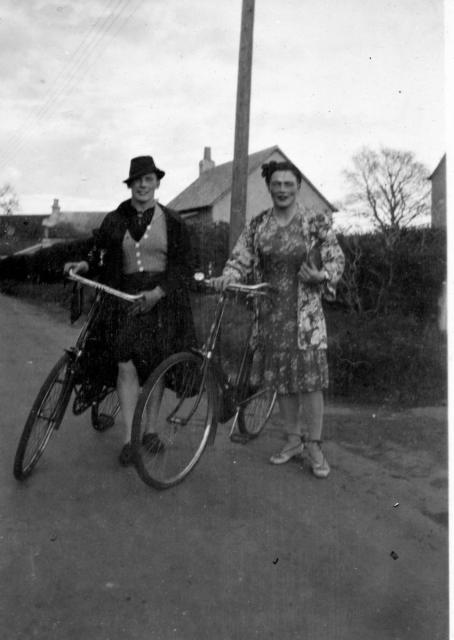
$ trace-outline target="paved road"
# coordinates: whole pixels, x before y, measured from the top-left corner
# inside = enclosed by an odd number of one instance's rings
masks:
[[[411,458],[405,458],[406,447],[383,446],[379,457],[345,442],[346,436],[325,444],[334,471],[327,481],[313,479],[303,463],[293,462],[278,469],[266,463],[269,455],[281,445],[278,415],[260,439],[246,446],[230,444],[226,428],[221,428],[215,444],[189,478],[177,488],[157,493],[143,484],[133,469],[121,469],[115,460],[122,441],[118,427],[100,435],[91,428],[87,417],[67,416],[61,431],[54,437],[33,477],[23,485],[14,481],[11,471],[15,446],[32,399],[52,363],[76,333],[70,326],[52,321],[46,314],[11,298],[1,297],[0,332],[1,338],[0,373],[3,443],[0,454],[1,637],[7,640],[247,640],[251,638],[289,640],[445,640],[447,636],[447,544],[446,513],[446,469],[443,461],[431,459],[430,452],[415,450]],[[348,414],[330,406],[327,425],[331,437]],[[369,407],[354,413],[366,430],[375,426]],[[439,429],[440,423],[430,414],[428,424]]]

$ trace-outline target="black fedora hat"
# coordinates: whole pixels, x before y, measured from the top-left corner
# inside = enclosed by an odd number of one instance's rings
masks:
[[[158,168],[156,166],[152,157],[150,156],[140,156],[132,159],[130,164],[129,177],[124,181],[129,187],[131,182],[148,174],[155,173],[159,181],[163,176],[164,178],[165,172]]]

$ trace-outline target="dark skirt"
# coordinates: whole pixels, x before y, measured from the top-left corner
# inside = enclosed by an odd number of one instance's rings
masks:
[[[119,362],[134,362],[141,386],[155,367],[168,356],[196,344],[188,293],[184,290],[178,290],[164,297],[148,312],[135,315],[130,314],[133,303],[123,301],[109,297],[96,332],[105,352],[107,347],[105,375],[110,382],[117,376]],[[144,273],[138,273],[128,276],[124,276],[120,288],[124,292],[134,294],[153,289],[159,282],[159,277]]]

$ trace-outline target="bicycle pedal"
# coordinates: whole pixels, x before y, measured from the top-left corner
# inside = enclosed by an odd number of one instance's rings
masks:
[[[246,444],[251,439],[245,434],[238,433],[234,433],[230,435],[230,440],[235,443]]]

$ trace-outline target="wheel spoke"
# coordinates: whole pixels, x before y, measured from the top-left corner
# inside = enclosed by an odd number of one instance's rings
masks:
[[[271,388],[264,388],[254,393],[243,401],[240,407],[238,418],[238,427],[240,432],[247,435],[250,439],[258,436],[265,426],[272,412],[275,402],[276,394]]]
[[[31,473],[45,449],[54,430],[58,428],[63,417],[71,393],[72,383],[71,358],[66,353],[55,365],[42,386],[37,396],[23,430],[16,453],[14,464],[14,474],[17,479],[23,479]]]
[[[132,441],[136,452],[136,464],[139,474],[145,482],[159,488],[171,486],[182,480],[192,469],[200,458],[206,445],[213,421],[214,407],[213,398],[207,390],[206,383],[202,375],[201,358],[189,353],[172,356],[162,363],[150,378],[139,401],[134,420]],[[154,433],[161,446],[144,446],[142,437],[145,433]]]

